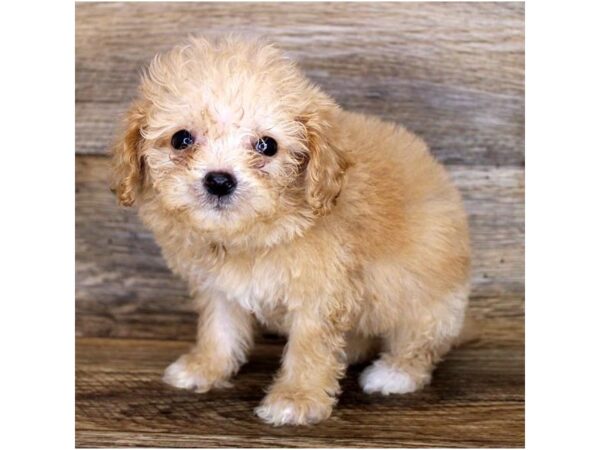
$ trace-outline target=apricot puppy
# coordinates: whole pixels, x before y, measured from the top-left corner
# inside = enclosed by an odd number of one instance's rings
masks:
[[[317,423],[330,416],[347,365],[381,353],[359,380],[365,393],[400,394],[418,390],[430,381],[432,370],[460,333],[468,300],[469,266],[468,226],[460,197],[442,166],[435,161],[422,140],[400,126],[343,110],[326,94],[309,82],[294,64],[270,45],[231,38],[217,42],[195,39],[154,59],[142,78],[139,94],[126,116],[126,127],[114,150],[115,190],[121,205],[137,203],[142,221],[154,234],[171,269],[188,282],[200,314],[196,345],[166,369],[164,380],[172,386],[204,392],[225,385],[245,361],[253,341],[254,322],[289,336],[281,368],[256,414],[273,425]]]

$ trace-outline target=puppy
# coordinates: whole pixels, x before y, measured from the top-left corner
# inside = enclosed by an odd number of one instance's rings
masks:
[[[154,59],[142,78],[139,94],[127,114],[124,130],[114,149],[114,189],[121,205],[137,204],[144,224],[152,231],[170,268],[187,281],[200,313],[196,345],[166,369],[164,380],[172,386],[202,392],[225,386],[243,364],[252,345],[255,323],[288,336],[281,368],[256,414],[272,425],[317,423],[329,417],[340,390],[339,381],[348,365],[381,353],[359,378],[366,393],[401,394],[415,391],[429,383],[433,368],[459,335],[468,301],[470,256],[467,220],[458,191],[420,138],[398,125],[343,110],[330,97],[308,81],[298,68],[271,45],[230,38],[215,42],[197,38]]]

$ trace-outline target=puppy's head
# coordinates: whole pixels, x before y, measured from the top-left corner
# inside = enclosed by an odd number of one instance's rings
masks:
[[[229,39],[216,43],[197,38],[188,44],[156,57],[142,79],[138,97],[128,112],[123,133],[114,148],[115,188],[120,203],[128,206],[136,202],[158,202],[164,210],[184,215],[201,230],[241,229],[254,222],[274,223],[289,214],[322,215],[329,211],[340,191],[345,163],[334,142],[332,124],[337,107],[333,101],[310,83],[291,62],[270,45]]]

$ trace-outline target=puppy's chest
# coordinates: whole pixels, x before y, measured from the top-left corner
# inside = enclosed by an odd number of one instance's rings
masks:
[[[268,323],[276,316],[280,316],[285,313],[288,295],[292,277],[288,266],[275,255],[250,256],[246,255],[235,255],[233,256],[226,256],[212,265],[204,264],[199,264],[196,281],[197,287],[214,295],[219,295],[238,303],[245,309],[255,314],[259,320]]]

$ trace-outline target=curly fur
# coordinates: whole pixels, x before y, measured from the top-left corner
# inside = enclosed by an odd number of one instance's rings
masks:
[[[138,97],[127,114],[122,137],[114,147],[114,186],[121,205],[138,204],[142,221],[152,230],[170,268],[188,282],[201,314],[195,347],[166,370],[165,381],[175,386],[203,391],[227,385],[251,349],[255,322],[289,336],[281,369],[257,413],[263,420],[276,425],[313,423],[326,419],[331,413],[346,366],[381,352],[378,359],[360,380],[367,393],[401,393],[420,388],[430,380],[430,373],[461,331],[468,295],[470,257],[466,216],[459,195],[442,166],[434,160],[423,141],[400,126],[343,110],[328,96],[308,81],[294,63],[268,43],[230,38],[218,42],[196,39],[155,58],[142,78]],[[226,204],[215,204],[202,188],[201,179],[209,170],[228,170],[235,174],[239,185]],[[274,157],[258,155],[251,142],[264,134],[276,138],[280,149]],[[171,135],[181,129],[189,129],[196,138],[194,146],[180,152],[170,148]]]

